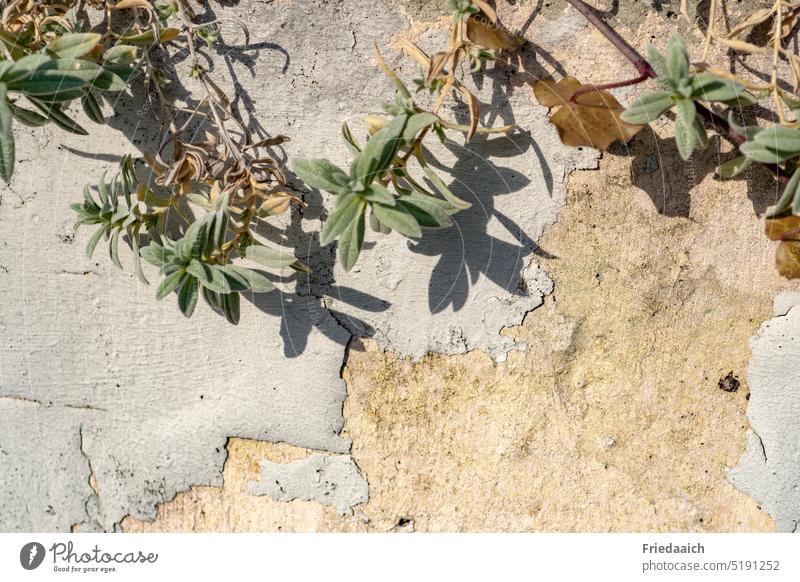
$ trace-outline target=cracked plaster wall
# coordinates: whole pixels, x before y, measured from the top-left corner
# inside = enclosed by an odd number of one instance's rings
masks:
[[[151,290],[113,268],[101,254],[90,263],[81,256],[86,232],[71,240],[67,207],[88,177],[129,148],[115,131],[102,131],[102,156],[84,141],[46,128],[19,140],[23,158],[12,190],[3,191],[0,292],[11,299],[0,306],[0,407],[0,474],[10,486],[0,501],[1,530],[116,529],[125,514],[124,530],[580,530],[765,530],[773,526],[759,506],[727,483],[726,473],[745,448],[747,383],[736,395],[719,392],[715,382],[730,370],[744,378],[748,338],[769,315],[770,298],[783,286],[771,270],[772,245],[764,241],[752,209],[770,196],[768,181],[715,183],[712,159],[694,159],[686,175],[666,170],[679,164],[664,125],[635,139],[630,150],[614,152],[598,171],[572,174],[570,205],[540,239],[567,197],[567,178],[573,169],[594,167],[595,155],[561,147],[529,93],[532,74],[581,69],[579,55],[591,51],[609,67],[585,73],[597,83],[626,65],[572,12],[555,1],[527,28],[531,7],[505,7],[504,22],[543,43],[521,74],[499,67],[478,91],[485,101],[497,90],[509,104],[487,114],[494,124],[513,118],[533,133],[473,143],[451,180],[461,195],[476,203],[452,231],[415,245],[393,236],[375,241],[351,275],[332,268],[332,253],[316,244],[321,198],[311,191],[304,223],[293,219],[274,241],[291,240],[316,270],[309,281],[286,282],[286,293],[247,305],[235,331],[205,310],[186,323],[171,304],[154,302]],[[393,30],[432,47],[447,22],[426,2],[244,2],[230,9],[250,23],[253,40],[273,43],[238,63],[242,107],[257,103],[253,118],[272,132],[292,135],[285,153],[345,161],[337,126],[356,120],[392,92],[371,66],[371,45],[376,40],[407,79],[414,71],[393,49]],[[349,498],[324,509],[316,500],[325,494],[303,478],[305,465],[322,462],[309,449],[351,455],[370,485],[369,499],[349,518],[335,512],[365,500],[357,478]],[[638,46],[669,34],[670,20],[639,6],[616,18]],[[280,474],[294,476],[285,503],[251,495],[246,483],[258,481],[264,463]],[[149,132],[140,130],[136,99],[130,99],[125,114],[109,123],[143,146]],[[347,401],[340,371],[350,333],[375,338],[349,352]],[[447,165],[461,146],[450,144],[434,153]],[[32,241],[31,221],[45,234]],[[658,239],[658,253],[640,245]],[[58,167],[57,180],[39,168]]]
[[[301,224],[296,214],[281,232],[268,233],[277,244],[293,242],[314,271],[308,281],[285,281],[284,293],[261,297],[243,308],[242,323],[234,329],[204,308],[186,322],[169,301],[155,302],[152,290],[113,268],[100,250],[91,262],[82,255],[88,231],[71,236],[68,206],[84,186],[132,147],[145,147],[155,137],[138,97],[121,96],[120,111],[90,142],[49,129],[19,131],[19,160],[14,182],[3,193],[0,291],[5,299],[0,308],[0,405],[2,409],[0,522],[3,530],[114,530],[125,515],[151,519],[156,506],[193,485],[221,485],[228,436],[264,440],[347,454],[351,442],[340,434],[345,386],[339,375],[350,331],[369,336],[405,355],[420,357],[429,350],[457,353],[482,347],[501,359],[516,344],[498,333],[505,325],[518,323],[552,288],[551,282],[531,259],[536,239],[564,201],[566,176],[577,165],[591,164],[595,154],[563,148],[525,90],[500,109],[486,109],[488,123],[516,120],[536,133],[479,140],[453,171],[454,190],[473,201],[473,209],[458,218],[458,227],[425,240],[416,247],[395,235],[369,245],[358,270],[349,276],[332,269],[333,253],[316,242],[323,202],[318,192],[307,192],[310,205]],[[361,116],[392,96],[391,86],[373,67],[373,43],[382,45],[393,65],[401,59],[389,45],[392,33],[408,27],[405,17],[380,3],[355,0],[346,2],[281,2],[266,6],[245,2],[229,10],[249,22],[256,50],[231,49],[236,64],[238,105],[251,115],[253,126],[291,135],[287,156],[328,157],[340,164],[347,162],[338,129],[344,119],[358,127]],[[513,74],[501,70],[478,90],[485,100],[508,85]],[[434,152],[443,164],[451,164],[464,147],[455,141]],[[418,74],[407,61],[400,73],[407,77]],[[465,109],[456,103],[450,114],[463,117]],[[468,180],[475,192],[462,192]]]

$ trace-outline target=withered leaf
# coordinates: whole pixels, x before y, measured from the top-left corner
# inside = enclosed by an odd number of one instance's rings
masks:
[[[566,77],[559,81],[537,81],[534,85],[534,94],[539,104],[556,109],[550,120],[556,127],[563,144],[574,147],[588,146],[603,150],[607,149],[614,141],[626,142],[639,132],[643,126],[630,124],[622,120],[620,116],[624,109],[612,95],[605,91],[592,91],[579,95],[574,103],[571,99],[572,95],[583,86],[576,78]]]
[[[472,43],[482,48],[496,50],[510,50],[522,46],[526,41],[525,39],[509,32],[503,25],[498,22],[492,22],[482,15],[473,15],[468,18],[466,34],[468,40]]]
[[[779,241],[793,238],[800,240],[800,216],[795,216],[792,215],[783,217],[765,220],[765,233],[770,240]]]
[[[454,53],[454,51],[448,51],[446,52],[439,52],[430,57],[430,65],[426,77],[426,83],[430,83],[435,78],[442,74],[447,63],[450,58]]]
[[[788,279],[796,279],[800,278],[800,242],[796,241],[782,241],[776,252],[776,267],[780,275]]]
[[[730,30],[727,34],[729,38],[733,37],[741,32],[764,22],[773,15],[773,10],[770,8],[761,8],[753,11],[749,13]]]

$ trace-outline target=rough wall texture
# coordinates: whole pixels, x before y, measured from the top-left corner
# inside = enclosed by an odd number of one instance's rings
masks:
[[[730,474],[731,482],[760,502],[774,518],[778,531],[797,532],[800,519],[800,434],[797,430],[797,420],[800,416],[800,384],[797,379],[797,371],[800,366],[800,299],[796,293],[776,297],[775,318],[765,322],[751,341],[753,357],[748,370],[748,380],[752,389],[748,413],[751,429],[748,434],[747,450],[740,463]]]
[[[474,203],[455,228],[413,245],[393,236],[371,244],[353,275],[336,272],[330,249],[320,249],[316,237],[322,207],[320,193],[310,192],[306,222],[291,221],[284,236],[300,243],[302,257],[316,268],[310,281],[285,281],[286,293],[247,308],[236,331],[205,312],[186,324],[171,305],[154,303],[151,291],[98,258],[90,265],[81,255],[85,232],[72,241],[66,207],[100,163],[90,155],[75,157],[88,144],[53,131],[31,132],[19,148],[27,154],[12,190],[3,191],[0,292],[11,299],[0,304],[0,474],[9,486],[0,500],[0,530],[114,529],[122,518],[125,531],[340,531],[565,530],[761,531],[774,528],[762,502],[781,530],[798,517],[794,500],[757,466],[740,493],[727,481],[726,470],[737,463],[747,444],[748,339],[771,314],[772,297],[787,286],[773,273],[772,252],[756,215],[776,198],[773,183],[756,170],[733,182],[716,181],[713,166],[730,156],[720,143],[683,165],[669,139],[670,124],[657,125],[604,158],[594,172],[595,153],[562,148],[532,98],[529,83],[538,76],[577,71],[590,83],[630,75],[627,64],[563,2],[543,6],[502,5],[504,21],[534,42],[514,66],[500,66],[485,78],[479,94],[501,103],[486,118],[499,125],[512,117],[531,133],[474,142],[452,173],[454,188]],[[293,137],[285,153],[346,162],[337,127],[370,111],[392,92],[371,67],[372,42],[378,42],[407,79],[415,70],[392,49],[399,34],[428,46],[443,42],[446,19],[430,2],[352,0],[337,2],[284,0],[267,4],[245,2],[229,9],[248,20],[260,54],[239,52],[241,106],[258,105],[253,122]],[[669,35],[675,21],[639,2],[628,2],[613,19],[637,47]],[[758,399],[755,387],[750,421],[771,449],[755,416],[773,418],[775,403],[790,411],[795,400]],[[131,135],[140,123],[133,108],[111,124]],[[743,382],[737,393],[719,390],[718,381],[730,372]],[[124,140],[110,130],[102,135],[110,151],[124,151]],[[452,143],[434,153],[448,165],[462,146]],[[373,339],[351,341],[344,373],[347,401],[340,372],[350,332]],[[768,442],[784,452],[785,428],[776,427]],[[34,220],[45,234],[32,241],[27,226]],[[587,69],[581,55],[588,54],[605,66]],[[59,167],[58,180],[32,167]],[[762,380],[765,396],[779,388]],[[345,493],[328,502],[340,483]],[[338,516],[359,502],[353,516]]]

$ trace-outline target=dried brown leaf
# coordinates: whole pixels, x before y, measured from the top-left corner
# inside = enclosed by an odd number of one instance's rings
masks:
[[[795,216],[792,215],[773,219],[767,219],[765,222],[765,232],[768,238],[775,241],[782,240],[789,238],[796,238],[800,239],[800,216]]]
[[[740,40],[721,37],[715,39],[721,44],[738,51],[752,54],[756,54],[764,52],[765,48]]]
[[[472,0],[472,3],[480,9],[493,23],[497,21],[497,15],[495,9],[489,4],[483,0]]]
[[[783,241],[778,247],[776,254],[776,268],[780,275],[788,279],[796,279],[800,278],[800,242],[794,241]]]
[[[466,35],[467,39],[472,43],[482,48],[496,50],[509,50],[520,47],[526,42],[524,38],[510,33],[503,25],[498,22],[489,22],[486,17],[480,15],[472,15],[467,19]]]
[[[534,84],[534,92],[537,99],[542,105],[557,108],[549,120],[556,126],[561,142],[572,147],[588,146],[604,150],[616,141],[626,142],[639,132],[643,126],[630,124],[622,120],[620,116],[624,109],[610,93],[603,91],[593,91],[581,94],[573,103],[570,97],[583,85],[574,78],[566,77],[558,82],[548,81],[539,81]]]
[[[773,10],[770,8],[761,8],[753,11],[749,13],[741,20],[728,32],[727,37],[731,38],[743,31],[758,25],[764,22],[773,16]]]

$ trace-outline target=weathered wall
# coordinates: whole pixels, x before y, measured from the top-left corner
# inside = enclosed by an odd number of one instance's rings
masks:
[[[735,483],[753,499],[733,487],[726,477],[747,446],[749,381],[753,386],[751,421],[766,447],[791,455],[792,414],[776,411],[771,393],[799,383],[790,375],[771,383],[748,368],[748,339],[770,315],[775,293],[792,287],[773,273],[773,245],[764,239],[757,215],[776,197],[772,182],[756,170],[733,182],[718,182],[712,169],[730,150],[718,143],[683,165],[669,139],[670,124],[660,124],[595,164],[595,153],[561,147],[528,86],[536,76],[578,71],[590,83],[629,75],[627,64],[562,1],[541,7],[501,5],[504,21],[533,41],[515,66],[502,66],[484,79],[479,95],[499,102],[486,116],[493,123],[517,121],[526,132],[472,143],[452,173],[454,189],[475,203],[452,230],[410,245],[396,235],[375,241],[351,275],[332,268],[332,253],[316,243],[322,199],[312,191],[305,223],[293,220],[286,233],[316,270],[310,281],[285,282],[286,293],[248,306],[236,331],[203,309],[187,324],[171,304],[154,302],[151,290],[111,267],[103,255],[88,263],[81,254],[87,232],[71,238],[67,205],[107,160],[84,141],[52,130],[28,132],[16,181],[2,195],[0,265],[0,334],[0,475],[8,492],[0,498],[0,530],[113,528],[126,514],[125,531],[243,531],[660,530],[761,531],[775,527],[758,502],[787,530],[798,520],[791,470],[775,485],[758,465]],[[430,47],[443,42],[446,19],[430,2],[284,1],[265,4],[245,2],[228,10],[248,20],[255,45],[250,68],[237,64],[243,106],[255,100],[254,123],[292,136],[286,154],[346,160],[337,132],[342,120],[356,120],[392,93],[371,65],[372,43],[378,42],[407,79],[415,72],[392,47],[400,34]],[[638,47],[669,35],[675,20],[634,1],[612,17]],[[134,99],[128,113],[111,123],[129,135],[140,126]],[[125,138],[108,129],[101,140],[111,157],[127,149]],[[731,371],[743,384],[736,393],[723,392],[717,382]],[[458,143],[435,152],[447,164],[464,151]],[[758,341],[768,366],[775,341],[762,333]],[[350,342],[343,381],[340,374],[350,333],[373,338]],[[790,391],[779,410],[796,411],[796,394]],[[586,53],[605,66],[586,68]],[[37,167],[59,168],[55,178]]]

